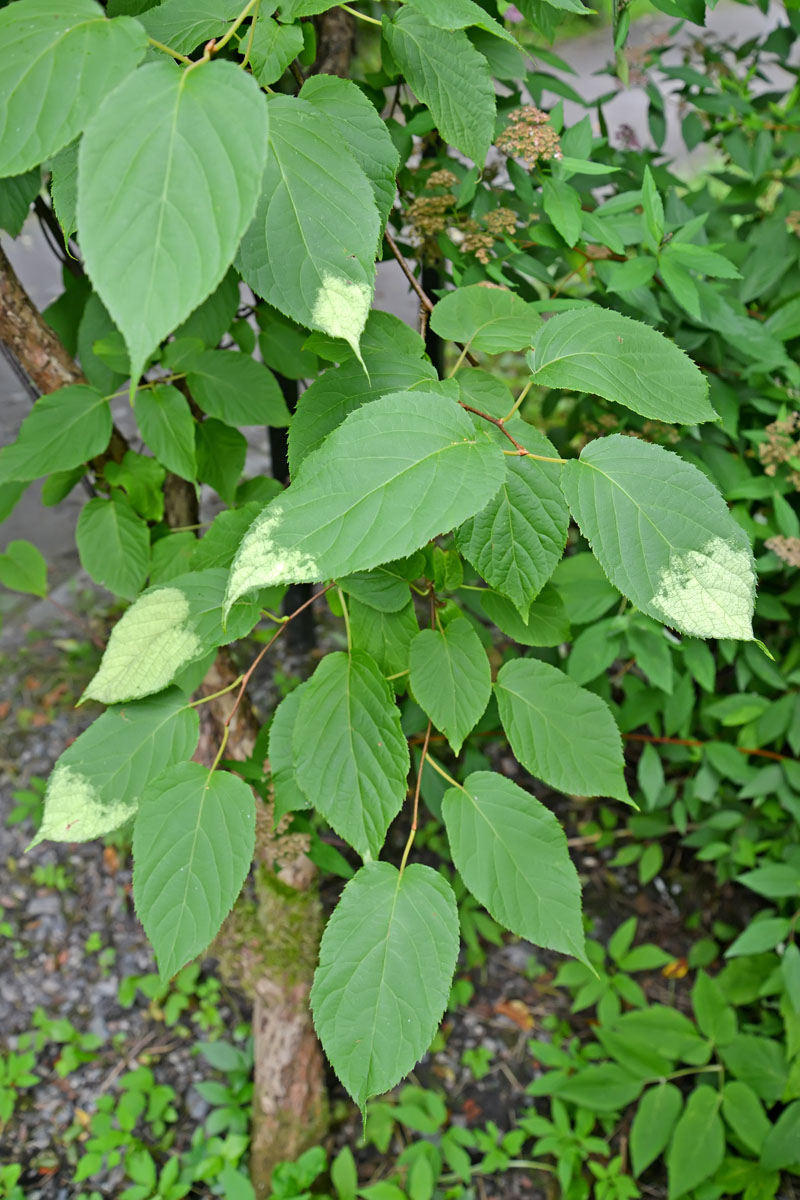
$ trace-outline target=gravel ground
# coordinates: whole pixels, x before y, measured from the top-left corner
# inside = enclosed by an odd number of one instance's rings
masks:
[[[109,603],[79,579],[55,592],[55,599],[79,617],[78,621],[43,601],[7,627],[0,643],[0,768],[4,774],[0,804],[0,904],[11,934],[0,938],[0,1051],[14,1048],[20,1035],[31,1029],[38,1006],[50,1018],[68,1018],[78,1030],[103,1040],[96,1058],[61,1080],[54,1069],[61,1047],[45,1046],[36,1067],[42,1082],[26,1092],[11,1122],[0,1133],[0,1164],[20,1163],[26,1200],[60,1200],[79,1195],[84,1187],[71,1184],[78,1147],[63,1140],[67,1131],[87,1122],[99,1095],[115,1088],[122,1072],[143,1063],[176,1092],[175,1148],[184,1149],[208,1108],[192,1085],[214,1075],[192,1048],[199,1036],[197,999],[192,1000],[178,1027],[167,1028],[156,1007],[140,994],[128,1009],[118,1002],[118,988],[124,978],[152,973],[156,967],[132,905],[130,859],[125,846],[44,844],[25,854],[32,830],[30,820],[9,824],[14,792],[47,775],[59,753],[97,714],[73,705],[96,666],[100,652],[91,639],[102,641]],[[503,1132],[515,1125],[515,1115],[533,1102],[524,1090],[538,1071],[528,1043],[541,1035],[544,1017],[568,1014],[568,997],[551,986],[558,959],[519,941],[488,948],[486,963],[458,972],[475,987],[469,1005],[447,1015],[436,1049],[418,1067],[411,1081],[444,1092],[453,1123],[479,1129],[492,1120]],[[654,940],[677,956],[686,952],[685,916],[699,909],[706,929],[726,901],[696,871],[683,874],[678,860],[668,868],[669,888],[660,878],[645,889],[586,848],[578,862],[585,885],[585,905],[597,921],[595,935],[603,940],[631,914],[640,917],[639,940]],[[538,1178],[520,1170],[481,1179],[478,1200],[537,1200],[548,1195]],[[331,1080],[335,1119],[328,1148],[358,1144],[361,1123],[335,1081]],[[402,1145],[397,1139],[385,1157],[372,1148],[359,1152],[363,1182],[385,1176]],[[225,1036],[249,1015],[243,997],[221,990],[218,1006]],[[684,1005],[686,990],[655,975],[647,981],[651,999]],[[463,1052],[481,1046],[492,1053],[489,1071],[479,1081],[462,1062]],[[278,692],[269,671],[257,678],[254,699],[265,713],[275,704]],[[120,1194],[119,1169],[94,1177],[85,1185],[106,1198]],[[284,646],[275,664],[285,674],[305,674],[301,659]],[[573,835],[576,813],[561,796],[545,795]],[[322,898],[332,907],[341,884],[326,881]],[[545,972],[532,980],[528,967],[534,952]],[[401,848],[406,834],[399,821],[389,838]],[[492,765],[508,773],[517,765],[500,757]],[[85,944],[92,935],[103,951],[88,952]]]

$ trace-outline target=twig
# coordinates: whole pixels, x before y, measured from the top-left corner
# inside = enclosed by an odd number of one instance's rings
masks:
[[[414,275],[387,226],[384,232],[385,239],[408,281],[418,297],[422,305],[428,313],[432,312],[434,304],[424,291]]]
[[[526,449],[509,433],[504,424],[504,419],[498,419],[462,401],[461,405],[464,409],[493,424],[509,439],[516,449],[516,453],[520,456],[530,457],[535,460],[560,464],[566,463],[568,460],[561,458],[534,454]]]
[[[428,748],[433,723],[429,719],[418,770],[414,794],[412,820],[410,832],[404,849],[399,869],[399,874],[401,878],[415,837],[418,824],[418,813],[422,774],[426,760]]]
[[[240,705],[247,687],[251,678],[261,661],[277,639],[292,620],[296,618],[301,612],[329,590],[335,584],[329,583],[313,595],[293,612],[279,627],[258,654],[246,672],[242,675],[240,688],[233,706],[224,724],[225,731],[222,750],[227,739],[227,731]]]

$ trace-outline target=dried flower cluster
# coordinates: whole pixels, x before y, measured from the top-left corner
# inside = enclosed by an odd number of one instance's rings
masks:
[[[800,236],[800,211],[794,210],[787,214],[785,219],[788,230],[798,236]]]
[[[425,189],[443,188],[449,191],[456,187],[459,181],[456,175],[445,167],[432,172],[425,183]]]
[[[777,420],[766,426],[767,439],[758,446],[759,457],[767,476],[775,476],[779,467],[788,463],[791,459],[800,460],[800,412],[794,411],[782,420]],[[800,491],[800,470],[793,469],[788,477],[796,490]]]
[[[533,165],[540,161],[562,158],[559,136],[549,123],[548,114],[533,106],[526,106],[512,110],[509,114],[510,124],[497,139],[496,146],[507,155],[520,157]]]
[[[791,566],[800,568],[800,537],[791,537],[775,536],[766,540],[765,544],[767,548],[773,551],[778,557]]]
[[[413,231],[423,239],[430,238],[445,229],[447,222],[446,214],[455,202],[455,197],[451,192],[435,196],[418,196],[410,205],[407,212],[407,220]]]
[[[487,264],[490,260],[490,252],[494,244],[494,236],[482,228],[476,220],[469,220],[466,224],[463,240],[461,244],[463,251],[474,254],[480,263]]]
[[[517,222],[517,217],[514,211],[508,208],[502,206],[486,214],[486,224],[489,231],[495,235],[499,235],[505,233],[512,235],[516,232]]]

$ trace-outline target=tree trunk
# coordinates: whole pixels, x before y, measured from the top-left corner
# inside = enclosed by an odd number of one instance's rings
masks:
[[[306,838],[273,832],[271,807],[258,802],[256,841],[255,899],[241,899],[220,933],[215,949],[229,982],[249,992],[254,1004],[255,1085],[251,1173],[258,1200],[269,1196],[271,1172],[278,1161],[295,1156],[319,1140],[325,1131],[327,1112],[322,1054],[311,1021],[308,998],[321,932],[321,911],[314,887],[316,871],[306,855]],[[87,383],[83,373],[31,302],[4,253],[0,249],[0,341],[39,393],[45,394],[67,385]],[[196,760],[212,763],[234,700],[231,692],[200,707],[201,731]],[[197,494],[191,483],[169,474],[165,486],[165,516],[171,527],[197,524]],[[232,724],[227,753],[230,758],[243,760],[251,756],[259,726],[245,695]],[[217,692],[239,675],[227,650],[222,648],[200,688],[201,695]],[[108,451],[93,462],[98,471],[109,457],[121,458],[128,444],[115,428]]]

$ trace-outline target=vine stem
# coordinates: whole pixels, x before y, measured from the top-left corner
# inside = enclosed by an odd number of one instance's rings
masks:
[[[243,676],[240,674],[236,679],[225,687],[214,693],[200,697],[199,699],[189,702],[185,707],[192,708],[214,700],[226,694],[236,688],[241,683]]]
[[[245,673],[228,688],[217,694],[221,695],[230,690],[239,682],[239,690],[232,708],[225,721],[221,745],[211,769],[213,771],[219,763],[227,743],[230,725],[239,708],[248,685],[256,669],[266,654],[291,621],[297,617],[301,612],[329,590],[335,584],[329,583],[313,595],[293,612],[278,628],[266,644],[261,649]],[[212,699],[215,697],[207,697],[203,699]]]
[[[560,464],[565,464],[568,460],[556,457],[534,454],[523,447],[509,432],[504,425],[504,419],[496,418],[462,401],[461,407],[496,426],[511,442],[516,447],[516,453],[520,456],[526,456],[538,461],[549,462]]]
[[[428,764],[443,778],[452,786],[457,788],[462,791],[466,789],[451,776],[432,758],[427,758]]]
[[[337,590],[338,596],[342,609],[346,632],[347,646],[348,654],[352,653],[352,640],[349,614],[346,600],[342,589],[337,584]]]
[[[244,56],[240,65],[243,70],[248,66],[253,44],[257,18],[259,13],[260,4],[260,0],[256,0],[255,7],[253,11],[253,19],[250,28]]]
[[[518,410],[524,401],[530,390],[534,381],[532,378],[524,387],[510,410],[502,419],[504,423],[511,419],[511,418]]]
[[[418,814],[422,775],[427,756],[432,727],[432,723],[429,719],[417,774],[414,795],[412,820],[410,832],[404,849],[399,869],[400,879],[402,877],[418,826]]]
[[[356,18],[368,23],[381,27],[381,21],[360,12],[355,9],[346,3],[342,3],[338,6],[346,12]]]
[[[384,233],[384,237],[401,269],[420,301],[423,308],[428,315],[433,311],[434,303],[421,286],[415,277],[387,225]],[[460,343],[456,342],[463,355],[472,366],[478,366],[478,361],[471,352]]]
[[[176,51],[152,37],[148,37],[148,41],[150,45],[172,57],[174,59],[188,65],[193,61],[190,58]]]

